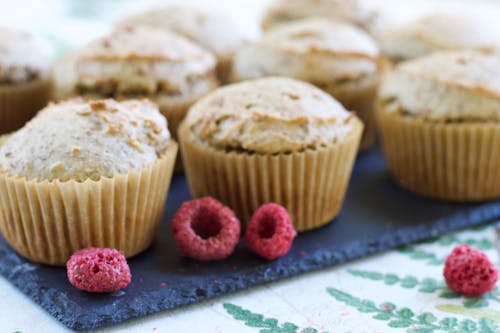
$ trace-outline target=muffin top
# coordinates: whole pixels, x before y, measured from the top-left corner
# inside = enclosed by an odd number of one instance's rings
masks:
[[[155,28],[171,30],[201,45],[218,56],[223,58],[228,57],[241,45],[243,41],[234,24],[229,18],[222,14],[217,12],[211,12],[180,5],[169,5],[151,9],[145,12],[130,16],[119,23],[119,26],[142,25],[150,26]]]
[[[278,78],[272,77],[229,85],[210,93],[194,105],[189,111],[183,126],[187,127],[194,139],[213,148],[229,151],[241,151],[268,154],[287,153],[319,148],[333,144],[347,136],[352,130],[355,117],[333,98],[319,89],[307,83],[286,78]]]
[[[117,174],[125,174],[132,170],[136,171],[153,163],[166,149],[170,141],[166,120],[160,113],[154,104],[146,100],[131,100],[120,103],[110,99],[85,102],[79,98],[56,104],[49,105],[21,129],[9,137],[0,148],[0,170],[29,179],[66,181],[70,180],[81,181],[88,179],[97,180],[101,177],[111,177]]]
[[[69,89],[73,94],[105,96],[139,96],[161,94],[170,96],[189,95],[201,85],[207,91],[215,82],[215,58],[210,53],[181,36],[174,33],[143,26],[120,28],[107,36],[96,40],[71,54],[56,67],[55,74],[56,85],[62,89]]]
[[[45,77],[49,70],[49,59],[41,50],[32,36],[26,33],[15,31],[5,27],[0,26],[0,84],[8,84],[25,83]]]
[[[441,50],[459,50],[463,49],[484,50],[491,50],[500,47],[500,32],[483,21],[471,16],[462,16],[455,14],[438,13],[423,17],[415,21],[403,26],[395,27],[386,31],[381,35],[380,42],[382,52],[390,58],[394,60],[406,60],[420,57]]]
[[[401,63],[383,78],[380,89],[380,98],[393,112],[402,112],[407,115],[418,117],[426,120],[454,122],[467,121],[483,122],[488,121],[500,122],[500,54],[490,53],[483,53],[476,51],[449,51],[447,52],[440,52],[421,58]]]
[[[289,21],[311,17],[322,17],[330,19],[341,19],[356,25],[365,30],[375,33],[382,29],[383,19],[381,12],[376,6],[377,0],[280,0],[276,0],[267,11],[262,21],[262,28],[267,29],[278,24]]]
[[[378,73],[378,47],[376,43],[368,34],[356,27],[346,23],[317,18],[288,22],[278,26],[266,33],[260,41],[242,47],[235,55],[232,75],[235,80],[241,80],[275,75],[288,76],[310,82],[318,85],[336,83],[343,83],[357,80]]]

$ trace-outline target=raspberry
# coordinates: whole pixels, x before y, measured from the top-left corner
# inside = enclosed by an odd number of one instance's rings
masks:
[[[443,274],[445,278],[446,283],[450,289],[458,293],[468,296],[478,296],[491,291],[494,287],[498,279],[498,270],[489,260],[485,253],[471,247],[467,244],[463,244],[454,248],[452,252],[446,260]]]
[[[96,293],[105,293],[117,291],[126,287],[131,281],[131,274],[124,253],[115,249],[103,248],[86,248],[74,253],[68,261],[66,265],[68,278],[71,284],[77,288],[86,291]]]
[[[253,215],[247,227],[245,235],[245,240],[248,245],[255,253],[264,258],[269,260],[273,260],[286,254],[291,248],[293,241],[297,234],[292,224],[291,219],[286,209],[280,205],[274,203],[270,203],[261,206]]]
[[[199,260],[218,260],[227,258],[233,251],[240,238],[241,227],[240,222],[232,210],[215,199],[210,197],[202,198],[183,203],[175,215],[172,221],[172,232],[182,255]]]

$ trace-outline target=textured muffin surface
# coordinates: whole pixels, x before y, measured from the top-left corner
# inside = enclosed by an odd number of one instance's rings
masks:
[[[7,84],[24,83],[43,78],[47,75],[49,68],[49,58],[42,52],[32,36],[26,33],[15,31],[5,27],[0,27],[0,84]]]
[[[96,40],[71,54],[57,66],[54,74],[58,91],[68,90],[67,95],[79,95],[125,97],[159,95],[174,98],[182,96],[187,97],[203,93],[211,89],[215,84],[215,58],[210,53],[181,36],[170,32],[142,26],[119,29],[104,37]]]
[[[110,99],[86,102],[76,99],[48,106],[23,128],[9,137],[0,148],[0,169],[12,175],[17,175],[28,179],[65,181],[70,180],[83,181],[87,179],[97,180],[101,177],[111,177],[117,174],[125,174],[131,171],[136,171],[153,163],[166,149],[170,141],[170,137],[165,119],[154,104],[145,100],[132,100],[120,103]]]
[[[376,6],[376,1],[372,0],[276,0],[267,11],[262,23],[263,27],[266,28],[288,21],[311,17],[323,17],[331,19],[341,19],[350,22],[359,26],[366,30],[376,32],[380,29],[383,22],[383,18],[379,10]]]
[[[380,99],[388,105],[387,110],[395,112],[403,112],[407,115],[435,121],[500,121],[500,54],[469,51],[461,51],[457,52],[443,52],[406,62],[400,64],[382,80],[380,91]]]
[[[206,11],[190,7],[179,5],[168,5],[163,7],[153,8],[145,12],[130,16],[124,19],[119,25],[124,27],[132,25],[144,25],[156,28],[171,30],[201,45],[214,53],[219,57],[226,57],[233,53],[243,42],[233,22],[226,16],[216,12]]]
[[[233,65],[233,75],[236,80],[248,79],[275,75],[292,77],[320,85],[352,81],[377,73],[378,46],[374,40],[363,31],[349,24],[322,19],[312,18],[283,24],[267,32],[260,41],[243,47],[236,53]]]
[[[449,14],[441,13],[422,17],[415,21],[405,25],[389,29],[382,34],[380,40],[382,52],[392,59],[397,60],[411,59],[423,56],[441,50],[462,50],[466,49],[481,50],[491,50],[500,47],[500,33],[494,28],[483,21],[471,16],[462,16],[455,14]]]
[[[185,123],[195,139],[216,149],[262,153],[287,153],[319,148],[336,143],[350,133],[354,116],[343,108],[343,106],[330,96],[319,89],[307,83],[285,78],[267,78],[230,85],[221,88],[206,96],[191,108],[186,118]]]

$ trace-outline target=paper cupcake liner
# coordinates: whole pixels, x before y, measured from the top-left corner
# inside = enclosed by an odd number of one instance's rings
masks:
[[[338,100],[347,110],[352,111],[363,121],[364,129],[360,144],[360,151],[363,151],[369,148],[374,144],[376,137],[376,127],[374,113],[374,102],[377,91],[378,82],[375,80],[371,83],[358,86],[351,84],[345,87],[338,85],[334,85],[322,88],[328,93]]]
[[[226,56],[222,56],[218,57],[218,61],[216,70],[218,79],[221,85],[230,83],[230,74],[232,66],[232,55],[228,55]]]
[[[267,155],[220,151],[200,144],[192,138],[189,129],[181,125],[180,132],[180,143],[185,165],[185,170],[192,197],[213,196],[233,209],[244,225],[259,206],[265,203],[272,202],[279,203],[288,209],[295,227],[299,231],[309,230],[323,225],[331,221],[338,213],[342,205],[362,132],[362,125],[360,121],[356,121],[352,132],[340,143],[323,148],[298,153]]]
[[[11,85],[0,85],[0,133],[8,133],[16,130],[20,128],[49,102],[51,91],[51,83],[47,80],[39,80],[30,83]]]
[[[153,164],[136,172],[101,179],[97,181],[89,180],[84,182],[36,181],[0,173],[0,230],[11,247],[24,257],[36,262],[53,265],[64,265],[71,255],[79,249],[89,247],[110,247],[124,251],[128,258],[148,248],[153,240],[163,212],[178,147],[174,141],[160,158]]]
[[[382,107],[378,107],[377,116],[380,130],[382,147],[392,174],[398,183],[409,190],[426,197],[452,201],[479,201],[500,198],[500,124],[486,123],[479,124],[457,123],[440,124],[432,123],[387,111]]]

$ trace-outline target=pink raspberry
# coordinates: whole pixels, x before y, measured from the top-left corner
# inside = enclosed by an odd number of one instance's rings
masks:
[[[183,203],[175,215],[172,221],[172,232],[178,247],[183,255],[189,257],[199,260],[218,260],[227,258],[233,251],[238,242],[240,237],[241,227],[240,222],[232,210],[215,199],[210,197],[202,198]]]
[[[105,248],[86,248],[74,253],[68,261],[66,265],[68,278],[71,284],[77,288],[86,291],[96,293],[107,293],[117,291],[126,287],[131,281],[131,274],[124,253],[115,249]]]
[[[287,210],[283,206],[273,203],[268,203],[260,207],[253,215],[249,223],[244,237],[247,244],[255,253],[264,258],[269,260],[273,260],[286,254],[291,248],[293,241],[297,234],[294,228]]]
[[[451,254],[447,257],[443,273],[446,283],[450,289],[458,293],[468,296],[478,296],[487,293],[493,289],[498,279],[498,270],[483,252],[471,247],[467,244],[463,244],[454,248]]]

